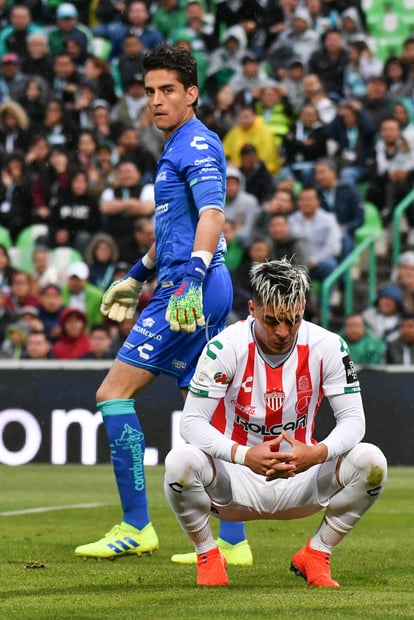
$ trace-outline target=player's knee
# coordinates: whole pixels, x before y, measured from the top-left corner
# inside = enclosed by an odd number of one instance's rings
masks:
[[[166,480],[171,479],[178,481],[181,485],[185,486],[191,483],[195,479],[202,477],[202,473],[208,463],[208,458],[206,454],[194,446],[187,444],[169,451],[165,460],[165,476]]]
[[[344,486],[354,481],[363,480],[369,489],[375,489],[384,486],[387,478],[387,461],[382,451],[376,446],[372,444],[363,442],[351,449],[343,458],[340,469],[340,481]]]

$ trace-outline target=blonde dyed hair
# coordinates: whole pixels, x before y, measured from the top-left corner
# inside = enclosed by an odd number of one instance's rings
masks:
[[[253,301],[260,306],[267,307],[271,307],[275,315],[284,314],[288,316],[295,316],[300,309],[304,309],[307,294],[309,290],[309,277],[307,268],[303,265],[293,265],[285,256],[283,259],[270,261],[262,263],[258,263],[251,268],[250,272],[250,276],[253,292]]]

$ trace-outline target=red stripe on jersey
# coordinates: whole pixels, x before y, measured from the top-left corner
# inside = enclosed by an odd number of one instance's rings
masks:
[[[318,397],[313,417],[312,423],[311,436],[312,436],[311,440],[312,444],[318,444],[317,440],[313,438],[314,429],[316,420],[316,416],[318,412],[321,402],[324,396],[323,387],[323,362],[321,362],[320,365],[320,385]]]
[[[232,440],[242,445],[247,445],[248,432],[240,423],[236,423],[238,418],[249,421],[250,416],[253,387],[254,371],[256,352],[256,346],[254,342],[250,342],[248,346],[248,355],[239,392],[238,392],[236,400],[234,404],[234,424],[231,437]]]
[[[226,427],[226,423],[225,408],[224,399],[222,398],[218,404],[216,408],[212,417],[211,422],[212,426],[218,430],[224,435]]]
[[[267,364],[264,364],[266,373],[266,391],[264,395],[265,413],[265,427],[268,429],[279,424],[282,429],[283,404],[285,399],[285,395],[283,387],[283,365],[276,368],[273,368]],[[269,435],[264,437],[264,441],[269,441],[276,438],[274,435]],[[279,446],[274,450],[279,452]]]
[[[312,397],[313,391],[312,381],[309,362],[309,345],[297,345],[298,362],[296,372],[296,380],[297,402],[296,406],[297,422],[297,427],[295,431],[295,439],[306,444],[306,427],[308,423],[309,415],[309,405]]]

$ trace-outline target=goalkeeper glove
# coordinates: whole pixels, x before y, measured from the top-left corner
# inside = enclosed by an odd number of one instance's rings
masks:
[[[166,321],[170,323],[170,329],[177,332],[181,330],[188,333],[194,333],[196,326],[201,326],[205,325],[205,319],[203,313],[203,308],[202,289],[203,281],[207,272],[207,268],[203,260],[199,257],[193,256],[187,265],[187,269],[182,283],[176,292],[171,295],[165,315]]]
[[[102,301],[100,309],[103,315],[114,321],[121,322],[125,319],[133,319],[137,304],[146,279],[148,279],[153,272],[154,264],[148,257],[144,256],[130,270],[124,278],[116,281],[107,289],[103,295]],[[150,268],[144,264],[145,262],[153,267]]]

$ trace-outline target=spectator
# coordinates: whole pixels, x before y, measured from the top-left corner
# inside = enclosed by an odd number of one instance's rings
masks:
[[[388,224],[391,220],[394,208],[407,194],[412,188],[412,183],[414,176],[414,153],[405,139],[401,136],[401,129],[398,121],[392,118],[388,118],[381,122],[380,135],[375,144],[376,155],[370,178],[370,182],[366,192],[366,198],[379,208],[384,223]],[[406,212],[407,218],[412,228],[414,225],[414,210],[411,206]]]
[[[241,161],[240,151],[243,145],[252,143],[255,147],[260,161],[261,159],[272,175],[276,174],[280,167],[280,162],[273,134],[270,128],[264,123],[262,118],[258,117],[253,107],[244,104],[239,111],[237,124],[227,132],[223,139],[223,143],[225,154],[234,166],[240,167]]]
[[[40,290],[39,317],[43,324],[48,339],[53,343],[60,336],[61,330],[60,318],[65,308],[63,302],[63,298],[60,287],[55,284],[49,284]]]
[[[408,66],[405,61],[395,56],[391,55],[386,59],[383,69],[383,75],[387,84],[387,90],[393,99],[409,96],[411,96],[412,90],[408,80],[409,74]]]
[[[89,180],[89,188],[92,194],[99,199],[104,190],[108,187],[112,187],[115,181],[116,174],[116,170],[112,162],[112,150],[110,144],[97,144],[96,155],[96,167],[89,168],[88,182]]]
[[[10,287],[11,283],[11,277],[15,270],[11,263],[10,255],[5,245],[0,244],[0,290],[6,291]]]
[[[223,84],[218,90],[215,95],[212,107],[213,113],[213,122],[209,127],[218,134],[221,139],[223,139],[225,135],[237,122],[238,108],[236,102],[235,94],[228,84]]]
[[[41,31],[39,32],[34,32],[28,36],[26,40],[27,52],[22,63],[21,69],[24,74],[30,76],[40,76],[45,80],[50,87],[53,82],[54,73],[53,68],[53,58],[49,51],[47,36]]]
[[[126,85],[125,92],[119,100],[118,104],[113,109],[111,113],[112,119],[121,123],[127,126],[133,127],[137,130],[140,126],[140,121],[142,113],[147,104],[145,89],[144,78],[142,73],[135,73]]]
[[[403,97],[403,98],[396,100],[393,106],[393,118],[397,120],[400,126],[402,136],[407,142],[412,151],[414,147],[414,112],[411,104],[411,100],[407,97]]]
[[[182,0],[159,0],[157,3],[157,8],[153,15],[153,23],[157,31],[160,33],[164,40],[168,40],[169,39],[174,28],[179,27],[184,27],[186,23],[186,15],[185,11],[186,3]]]
[[[315,106],[320,121],[325,125],[329,124],[336,117],[337,109],[335,102],[327,95],[322,86],[322,84],[318,76],[314,73],[310,73],[305,76],[303,82],[303,90],[305,103],[309,103]]]
[[[398,285],[401,290],[403,297],[404,310],[410,312],[414,312],[414,251],[408,250],[400,254],[396,268],[392,275],[392,280]]]
[[[270,257],[270,249],[268,241],[264,239],[254,239],[246,249],[243,257],[237,269],[231,272],[231,276],[233,284],[233,301],[232,310],[228,319],[229,324],[245,318],[248,313],[248,303],[252,296],[252,292],[249,275],[252,267],[255,263],[268,261]]]
[[[303,62],[298,58],[293,58],[288,62],[286,74],[280,82],[281,86],[286,89],[286,97],[293,107],[294,117],[297,117],[304,103],[304,88],[303,83],[305,75],[305,67]]]
[[[97,232],[91,239],[89,244],[86,249],[85,254],[85,258],[89,268],[89,282],[104,291],[107,289],[112,282],[119,257],[119,249],[115,242],[111,236],[101,232]],[[135,259],[140,258],[137,255]]]
[[[363,317],[359,314],[354,314],[349,316],[345,319],[343,331],[341,334],[348,346],[350,355],[355,364],[380,364],[383,362],[386,345],[383,339],[374,336],[366,326],[364,322]]]
[[[8,101],[0,105],[0,155],[3,165],[6,157],[6,156],[17,151],[24,155],[28,147],[29,139],[28,127],[29,129],[29,118],[23,107],[15,101]]]
[[[33,203],[36,210],[34,217],[35,221],[47,224],[49,227],[52,210],[61,196],[69,190],[69,164],[68,155],[63,146],[53,146],[50,150],[47,160],[39,164],[38,171],[34,176],[32,187]]]
[[[125,37],[122,45],[123,50],[121,55],[113,60],[111,64],[116,93],[119,98],[126,92],[128,85],[131,81],[134,75],[138,73],[142,73],[143,68],[142,63],[145,53],[145,49],[139,37],[132,32],[128,32]]]
[[[83,37],[86,43],[87,52],[92,53],[93,49],[93,36],[91,31],[85,24],[78,22],[78,11],[74,5],[70,3],[62,3],[57,7],[56,14],[56,27],[49,33],[49,44],[51,52],[55,55],[63,53],[66,48],[66,42],[68,35],[74,31],[78,31]]]
[[[262,83],[262,88],[260,89],[258,99],[255,104],[255,109],[257,114],[272,131],[276,147],[278,147],[282,144],[283,138],[287,133],[292,125],[294,112],[291,104],[287,98],[285,88],[280,84],[272,80],[268,80]]]
[[[280,213],[274,213],[270,218],[268,226],[268,237],[270,241],[270,256],[271,260],[279,260],[287,257],[292,264],[309,266],[309,261],[308,250],[306,242],[301,238],[293,235],[291,231],[288,217],[284,214]]]
[[[405,366],[414,366],[414,313],[407,313],[402,316],[399,334],[397,338],[388,344],[386,352],[386,363],[391,364],[399,364]]]
[[[363,202],[359,190],[354,184],[338,179],[338,175],[335,163],[330,159],[322,159],[317,162],[315,168],[315,179],[321,205],[326,211],[334,214],[342,232],[342,251],[341,256],[344,257],[350,253],[354,244],[353,236],[356,229],[362,226],[364,218]]]
[[[114,238],[119,248],[131,238],[133,226],[133,221],[136,217],[144,215],[153,215],[155,207],[153,189],[153,185],[143,183],[141,173],[134,161],[121,160],[117,167],[117,181],[115,187],[108,187],[102,194],[100,202],[100,208],[104,221],[104,230]]]
[[[48,340],[46,332],[43,330],[30,331],[27,336],[26,345],[22,355],[22,359],[35,360],[43,360],[52,358],[51,351],[52,343]]]
[[[206,88],[207,92],[211,99],[214,99],[218,91],[223,85],[228,83],[232,76],[236,74],[240,66],[241,60],[246,53],[247,39],[243,28],[238,24],[231,27],[223,33],[220,39],[220,44],[216,49],[211,52],[207,71]]]
[[[39,308],[32,306],[25,306],[17,313],[18,321],[27,327],[29,333],[35,330],[43,329],[43,324],[39,316]]]
[[[58,198],[52,210],[50,229],[51,243],[52,247],[71,246],[83,254],[92,236],[100,228],[100,213],[98,201],[88,190],[88,176],[86,171],[82,169],[75,169],[70,176],[69,189],[67,193]]]
[[[76,68],[80,74],[84,74],[84,68],[85,62],[88,57],[87,42],[83,34],[76,30],[72,30],[66,37],[65,51],[71,58]]]
[[[54,59],[53,68],[54,75],[52,85],[55,98],[62,102],[66,112],[70,114],[74,108],[76,100],[78,96],[81,79],[80,73],[75,63],[70,54],[65,51],[55,55]]]
[[[115,357],[112,350],[112,340],[109,326],[102,324],[100,325],[93,325],[90,329],[89,336],[91,351],[83,355],[81,359],[98,360],[113,360]]]
[[[239,169],[231,165],[228,165],[226,175],[226,186],[227,190],[226,194],[225,213],[225,217],[230,219],[235,222],[237,238],[246,246],[250,243],[253,224],[257,215],[260,211],[256,197],[243,190],[241,186],[242,182],[242,175]]]
[[[23,60],[27,57],[27,50],[26,46],[27,38],[33,33],[38,32],[42,29],[38,25],[32,22],[32,17],[30,11],[26,6],[16,5],[11,8],[10,15],[10,25],[3,28],[0,32],[0,56],[9,53],[17,54],[20,59]]]
[[[226,265],[230,272],[235,271],[240,264],[244,255],[244,248],[237,236],[237,230],[236,223],[230,218],[226,218],[224,225],[223,232],[227,247],[227,251],[224,258]]]
[[[125,126],[120,131],[116,143],[118,161],[124,159],[128,159],[134,162],[140,171],[142,176],[142,183],[147,183],[152,184],[155,177],[156,165],[156,161],[152,153],[140,143],[139,136],[139,132],[134,128],[130,126]]]
[[[348,53],[345,46],[343,37],[338,29],[330,29],[325,32],[321,49],[315,50],[310,57],[308,68],[309,72],[318,75],[325,91],[329,97],[339,98],[343,96],[343,84],[345,71],[349,58]]]
[[[21,359],[23,355],[28,334],[28,328],[22,323],[18,322],[14,322],[7,327],[5,331],[4,339],[0,347],[0,357],[8,359]]]
[[[385,79],[380,75],[373,76],[367,80],[367,90],[366,95],[361,98],[361,102],[364,110],[368,113],[377,131],[378,131],[383,120],[392,116],[392,109],[393,101],[391,96],[387,92],[387,84]]]
[[[10,284],[10,289],[6,296],[5,306],[13,313],[17,316],[17,315],[22,308],[26,306],[38,307],[40,303],[39,296],[32,292],[32,278],[30,274],[16,269],[11,275]]]
[[[273,74],[276,74],[280,68],[286,68],[289,62],[294,58],[298,58],[307,66],[309,60],[316,51],[319,45],[319,38],[318,34],[312,27],[310,14],[306,8],[298,7],[293,12],[291,21],[272,44],[267,51],[266,57],[272,68]]]
[[[45,80],[39,76],[35,77],[30,77],[27,81],[25,87],[24,92],[18,101],[21,107],[25,112],[29,120],[28,133],[30,138],[39,135],[43,130],[45,114],[45,108],[50,94],[48,86]],[[24,150],[27,150],[28,144],[25,144]]]
[[[0,346],[4,339],[6,330],[9,325],[13,323],[16,319],[16,315],[10,310],[6,307],[6,288],[0,287]],[[0,251],[0,257],[1,255],[1,249]]]
[[[362,318],[372,334],[376,337],[388,343],[394,340],[398,337],[401,318],[404,311],[403,297],[402,292],[399,286],[395,284],[387,284],[378,291],[376,301],[374,306],[367,308],[362,312]]]
[[[316,107],[311,102],[303,105],[297,121],[289,130],[283,138],[281,150],[284,161],[284,165],[282,171],[283,175],[292,175],[304,185],[310,185],[314,184],[314,170],[315,162],[320,158],[326,156],[327,152],[326,139],[324,132],[323,125],[319,119]]]
[[[68,157],[76,150],[77,134],[77,130],[65,110],[63,103],[58,99],[53,98],[46,105],[44,125],[44,131],[50,147],[58,146],[63,148]]]
[[[71,263],[66,271],[67,280],[67,284],[62,287],[62,291],[63,301],[66,308],[77,309],[85,314],[87,325],[100,324],[103,322],[103,317],[100,311],[100,307],[102,296],[102,292],[98,287],[88,282],[89,272],[88,264],[80,261]]]
[[[374,141],[376,130],[368,113],[364,111],[360,102],[352,101],[344,101],[339,104],[338,114],[334,119],[325,129],[327,139],[335,142],[335,150],[332,154],[339,166],[339,176],[341,180],[353,184],[361,183],[367,180],[368,169],[372,164],[374,157]]]
[[[120,254],[121,260],[132,264],[145,255],[148,251],[155,239],[155,228],[153,219],[145,216],[139,216],[133,222],[133,234],[131,238],[120,247]]]
[[[6,53],[1,58],[0,94],[0,100],[6,101],[7,100],[18,100],[22,95],[24,91],[27,76],[22,73],[20,60],[15,53]]]
[[[349,48],[350,43],[355,42],[366,41],[367,36],[361,17],[360,13],[356,7],[351,6],[340,13],[340,23],[339,27],[346,47]]]
[[[87,319],[85,314],[77,308],[67,307],[62,313],[60,319],[61,331],[61,335],[55,342],[52,347],[52,356],[57,359],[80,359],[85,355],[91,351],[91,344],[89,336],[86,332],[87,326]]]
[[[218,40],[212,31],[210,25],[206,19],[210,16],[206,16],[204,6],[197,0],[190,1],[187,3],[186,12],[186,29],[191,33],[193,37],[206,53],[212,52],[218,46]]]
[[[50,284],[56,285],[58,282],[58,272],[53,263],[50,250],[47,246],[40,245],[36,245],[33,251],[33,291],[37,294],[46,286]]]
[[[95,99],[91,107],[92,119],[92,125],[90,129],[92,130],[97,140],[98,145],[107,144],[114,148],[116,143],[118,127],[111,121],[110,112],[110,106],[106,100],[102,99]]]
[[[147,3],[142,0],[132,0],[127,6],[127,24],[126,24],[128,31],[133,33],[139,37],[145,50],[152,51],[161,43],[163,42],[163,36],[151,23],[151,17]]]
[[[110,66],[106,61],[96,57],[97,56],[89,56],[84,63],[83,70],[84,77],[93,86],[96,97],[106,100],[110,105],[114,105],[117,102],[118,98],[115,92],[114,81],[110,71]]]
[[[95,16],[98,23],[93,29],[93,34],[94,38],[102,38],[111,42],[111,49],[108,55],[111,58],[117,57],[121,53],[122,47],[122,41],[127,29],[126,5],[124,0],[98,0],[96,4],[96,9]]]
[[[89,129],[82,129],[78,136],[76,149],[77,163],[88,173],[88,185],[89,183],[89,174],[96,169],[97,161],[96,153],[97,153],[98,142],[93,131]]]
[[[288,216],[295,210],[295,202],[293,194],[290,190],[281,188],[280,183],[276,189],[275,193],[262,209],[255,219],[253,227],[253,237],[266,237],[268,233],[268,225],[273,214],[282,214]]]
[[[299,210],[289,216],[289,223],[293,234],[306,240],[309,254],[309,270],[311,279],[322,283],[338,265],[338,260],[341,250],[341,231],[335,215],[327,212],[321,207],[319,197],[316,189],[311,187],[304,187],[299,194],[298,203]]]
[[[275,184],[271,174],[263,162],[259,159],[255,146],[251,144],[245,144],[241,149],[240,153],[241,157],[241,164],[240,168],[245,180],[245,191],[250,194],[254,195],[257,199],[259,205],[263,206],[273,195],[275,191]]]
[[[0,189],[0,202],[1,206],[0,215],[0,224],[8,229],[13,243],[15,244],[20,233],[26,226],[30,225],[32,218],[33,203],[31,189],[31,179],[25,164],[23,155],[12,153],[7,158],[3,165],[4,166],[1,172]]]
[[[89,80],[82,80],[76,93],[74,102],[71,109],[71,117],[81,130],[92,130],[94,125],[93,116],[93,105],[96,99],[96,92],[95,87]]]
[[[236,95],[245,102],[250,103],[259,97],[261,87],[268,77],[264,67],[259,61],[256,55],[251,52],[247,52],[241,59],[241,63],[237,71],[229,80],[229,86]]]
[[[383,69],[383,65],[382,61],[374,56],[366,41],[353,41],[348,45],[349,61],[345,69],[344,76],[343,93],[346,98],[359,100],[367,94],[367,80],[374,76],[381,75]]]

